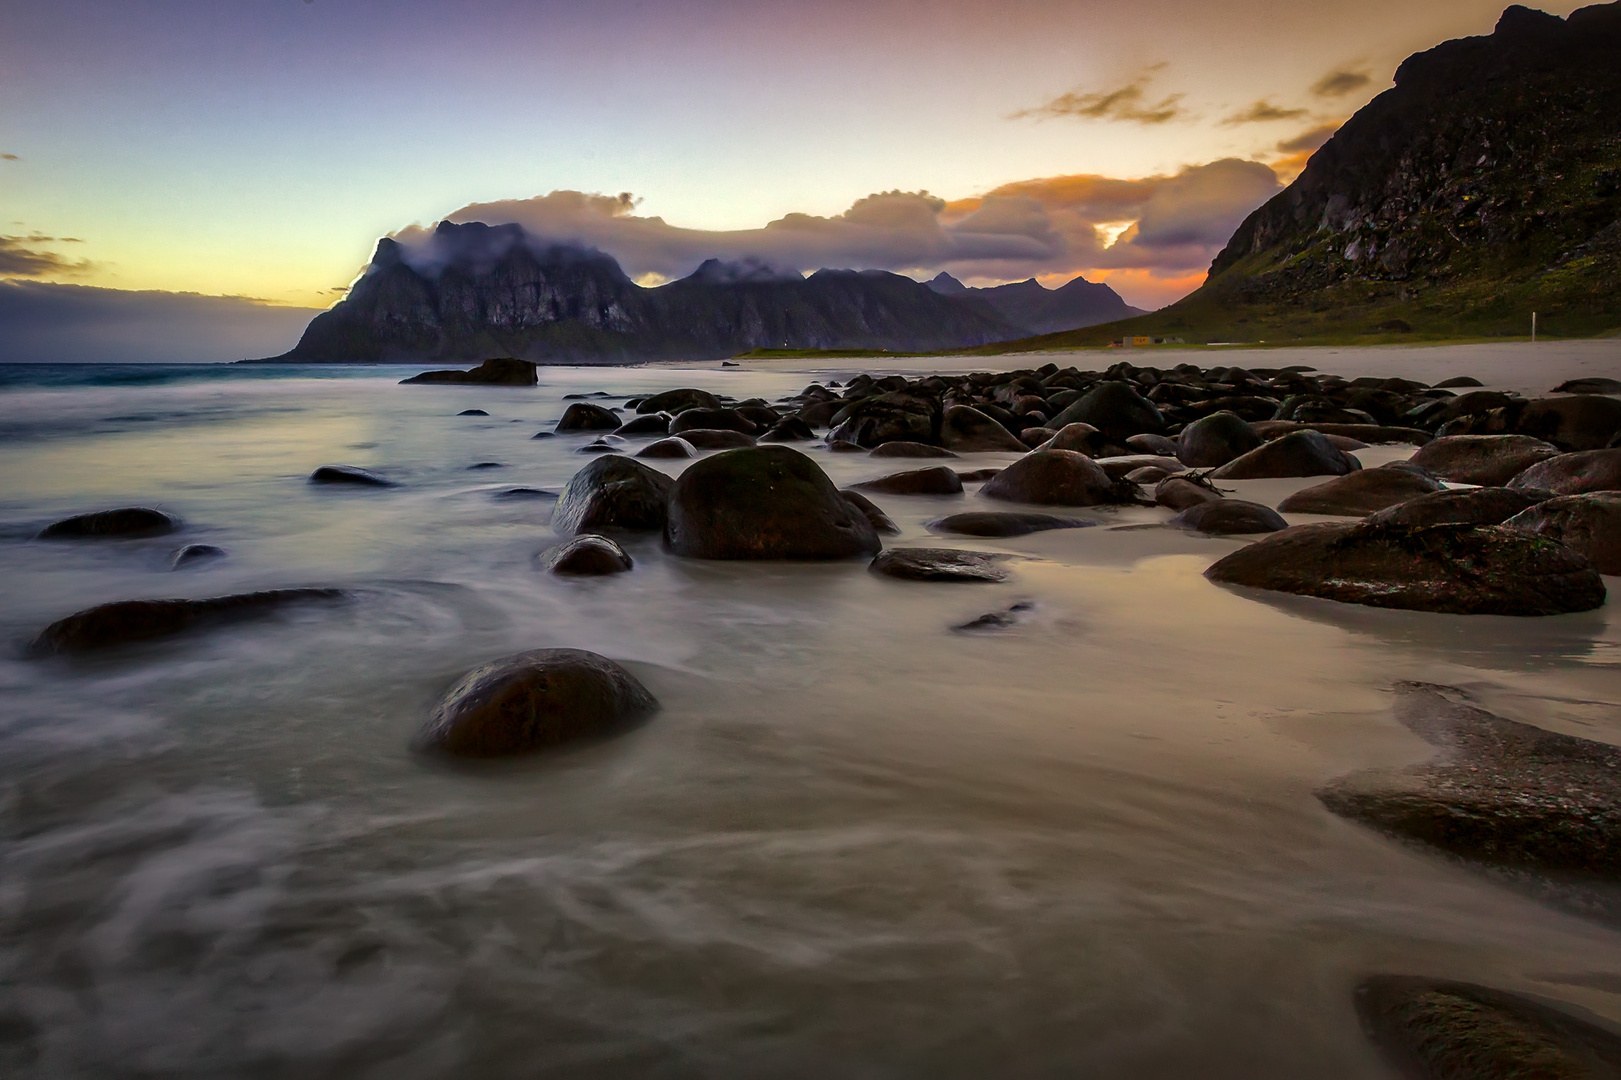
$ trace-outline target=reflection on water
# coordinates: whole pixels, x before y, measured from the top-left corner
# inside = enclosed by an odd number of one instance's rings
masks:
[[[583,583],[538,574],[551,504],[492,497],[512,486],[557,490],[582,463],[579,437],[531,440],[562,413],[562,394],[602,389],[621,395],[685,385],[772,399],[810,381],[790,373],[553,369],[538,390],[395,386],[396,373],[15,387],[0,397],[7,464],[0,485],[0,635],[14,645],[66,612],[106,600],[294,585],[343,585],[358,599],[79,663],[0,661],[0,1073],[24,1076],[462,1077],[817,1076],[1382,1077],[1348,1004],[1351,986],[1369,971],[1412,971],[1530,990],[1621,1018],[1618,936],[1327,815],[1310,793],[1328,777],[1420,759],[1429,749],[1388,717],[1386,686],[1405,677],[1465,686],[1499,712],[1618,742],[1615,610],[1548,620],[1461,619],[1238,594],[1208,584],[1201,571],[1237,543],[1160,530],[1078,529],[963,545],[1025,555],[1006,585],[942,586],[880,579],[859,565],[722,564],[670,559],[651,538],[629,541],[635,573]],[[481,659],[554,644],[592,649],[625,660],[665,704],[658,717],[622,738],[508,769],[440,769],[411,758],[405,744],[439,691]],[[132,501],[162,506],[187,522],[182,534],[149,540],[50,545],[26,539],[53,516]],[[940,545],[923,522],[978,501],[968,496],[878,499],[904,531],[893,543]],[[317,464],[361,464],[401,482],[385,491],[318,490],[303,481]],[[842,485],[906,466],[810,450]],[[969,636],[949,628],[1024,600],[1035,607],[1012,628]],[[167,557],[187,541],[223,546],[228,557],[174,573]],[[1161,510],[1082,511],[1105,525],[1153,524]]]

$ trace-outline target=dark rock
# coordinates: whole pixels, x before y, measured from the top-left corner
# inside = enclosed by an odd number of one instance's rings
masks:
[[[1015,537],[1048,530],[1089,527],[1096,523],[1080,519],[1030,512],[969,512],[949,516],[928,522],[927,526],[932,532],[987,537]]]
[[[1042,426],[1021,428],[1017,437],[1026,448],[1033,449],[1040,447],[1053,438],[1058,432],[1054,429]]]
[[[1156,484],[1174,473],[1170,470],[1154,466],[1145,466],[1133,470],[1124,475],[1126,480],[1139,485],[1145,485]],[[1175,472],[1182,472],[1180,466]]]
[[[579,447],[574,452],[578,454],[593,454],[616,453],[621,452],[625,445],[625,440],[616,438],[611,442],[606,438],[599,438],[590,443]]]
[[[621,426],[621,421],[616,413],[597,405],[578,401],[569,405],[555,427],[555,433],[565,433],[581,431],[612,431]]]
[[[309,477],[309,482],[313,484],[344,484],[348,485],[380,487],[396,486],[394,482],[362,468],[345,465],[329,465],[317,468]]]
[[[1164,418],[1154,403],[1143,397],[1131,384],[1120,381],[1105,381],[1097,384],[1080,399],[1053,417],[1049,426],[1060,429],[1069,424],[1078,422],[1090,424],[1107,437],[1120,442],[1138,433],[1161,434],[1165,425]]]
[[[171,559],[171,569],[178,569],[201,562],[205,562],[225,557],[227,551],[214,545],[200,544],[188,544],[177,550]]]
[[[1047,440],[1034,449],[1041,450],[1066,450],[1093,456],[1102,452],[1105,442],[1100,432],[1089,424],[1081,423],[1070,423],[1060,428]]]
[[[1290,433],[1239,456],[1210,474],[1213,479],[1244,479],[1305,477],[1323,475],[1342,475],[1359,470],[1361,464],[1335,447],[1319,432],[1303,430]]]
[[[1263,441],[1251,425],[1233,412],[1222,410],[1200,418],[1187,425],[1178,436],[1177,458],[1189,467],[1206,468],[1223,466],[1236,458],[1261,446]]]
[[[1014,462],[982,486],[980,494],[989,498],[1040,505],[1083,506],[1130,501],[1136,486],[1124,481],[1113,481],[1095,462],[1081,454],[1065,450],[1037,450]]]
[[[646,414],[660,412],[675,414],[693,408],[715,409],[721,407],[719,402],[712,394],[699,389],[683,388],[662,392],[642,400],[635,406],[637,414]]]
[[[553,515],[552,528],[562,536],[613,529],[636,531],[659,531],[665,527],[668,501],[674,482],[667,476],[624,455],[599,457],[577,472],[563,491]]]
[[[402,384],[458,384],[532,386],[538,385],[537,367],[534,363],[512,358],[487,359],[472,370],[439,370],[427,371],[400,381]]]
[[[1539,490],[1561,495],[1570,495],[1601,491],[1621,491],[1621,449],[1602,449],[1557,455],[1527,468],[1509,481],[1508,486],[1517,490]]]
[[[921,443],[898,441],[894,441],[881,444],[870,452],[871,457],[915,458],[955,458],[959,456],[948,449]]]
[[[467,467],[469,471],[478,470],[485,470],[503,468],[507,467],[504,463],[489,461],[474,464]]]
[[[691,458],[696,456],[696,448],[690,443],[679,436],[662,439],[648,445],[635,454],[635,458],[660,459],[674,459]]]
[[[1172,518],[1168,525],[1212,535],[1241,535],[1277,532],[1288,527],[1287,522],[1274,510],[1261,504],[1233,499],[1219,499],[1194,504]]]
[[[964,483],[982,482],[990,479],[1003,471],[999,468],[982,468],[984,469],[962,471],[958,472],[959,479]]]
[[[721,429],[692,428],[683,430],[679,436],[695,448],[701,450],[731,449],[756,445],[756,441],[753,437],[738,431]]]
[[[826,445],[831,452],[842,453],[862,452],[865,448],[856,443],[841,439],[830,439]]]
[[[1155,489],[1155,503],[1179,511],[1207,502],[1220,501],[1224,496],[1207,481],[1197,480],[1186,475],[1170,476],[1159,482]]]
[[[1357,988],[1355,1006],[1365,1031],[1400,1076],[1424,1080],[1583,1080],[1621,1076],[1621,1038],[1603,1028],[1542,1003],[1478,985],[1401,976],[1381,976],[1367,980]]]
[[[508,488],[496,493],[495,498],[506,500],[553,500],[559,498],[558,493],[547,490],[524,486]]]
[[[1371,606],[1446,613],[1539,616],[1589,610],[1604,604],[1603,580],[1584,558],[1560,544],[1505,527],[1444,525],[1414,528],[1360,522],[1301,525],[1275,533],[1221,559],[1205,575],[1216,583],[1251,587]]]
[[[490,414],[486,411],[481,409],[474,408],[463,410],[456,415],[460,416],[487,416]]]
[[[1006,580],[1009,571],[998,563],[1010,557],[1004,554],[963,551],[955,549],[923,548],[895,548],[883,551],[871,563],[870,570],[877,574],[906,580],[960,582],[998,582]]]
[[[144,507],[128,507],[76,515],[50,524],[38,534],[38,539],[70,539],[116,537],[142,537],[168,534],[180,528],[179,520],[158,510]]]
[[[1161,435],[1144,433],[1131,436],[1125,442],[1126,446],[1143,454],[1165,457],[1178,457],[1180,446],[1176,440]]]
[[[143,599],[108,603],[79,612],[47,626],[32,643],[31,652],[42,655],[86,652],[171,636],[209,625],[265,614],[290,605],[307,601],[340,599],[346,595],[340,590],[324,588],[290,588],[202,599]]]
[[[1434,384],[1436,389],[1477,388],[1485,386],[1480,380],[1469,376],[1456,376]]]
[[[1165,470],[1167,474],[1183,472],[1185,468],[1177,458],[1152,455],[1130,455],[1094,458],[1095,462],[1112,479],[1121,478],[1138,469],[1146,467],[1153,467]]]
[[[1563,544],[1587,558],[1601,574],[1621,575],[1621,492],[1595,492],[1586,494],[1555,497],[1524,510],[1503,522],[1507,527],[1527,531]]]
[[[963,490],[962,482],[955,471],[945,465],[902,472],[853,485],[857,490],[897,495],[943,495],[960,494]]]
[[[1560,453],[1558,448],[1547,442],[1527,436],[1511,435],[1456,435],[1437,438],[1418,449],[1410,460],[1447,481],[1485,486],[1501,486],[1530,466]]]
[[[840,494],[863,514],[871,524],[876,532],[881,535],[899,535],[900,529],[888,515],[871,500],[857,490],[842,489]]]
[[[1614,395],[1621,394],[1621,380],[1605,377],[1585,377],[1566,381],[1554,389],[1553,393],[1563,393],[1589,395]]]
[[[540,431],[531,436],[531,440],[537,440],[550,439],[556,437],[555,432],[549,431]]]
[[[1314,431],[1320,434],[1354,439],[1371,444],[1394,444],[1405,443],[1420,447],[1426,444],[1434,437],[1429,432],[1414,428],[1358,423],[1316,423],[1308,424],[1284,421],[1262,421],[1251,424],[1261,439],[1269,441],[1297,431]]]
[[[705,559],[835,559],[879,551],[882,546],[868,518],[842,495],[813,460],[788,446],[774,445],[726,451],[692,464],[678,479],[671,494],[664,542],[676,554]]]
[[[1490,525],[1501,524],[1521,511],[1546,499],[1547,493],[1522,492],[1502,487],[1480,487],[1468,489],[1436,491],[1381,510],[1366,519],[1371,523],[1415,527],[1444,524]]]
[[[1528,401],[1520,412],[1515,428],[1517,433],[1543,439],[1567,451],[1584,451],[1604,448],[1621,429],[1621,400],[1601,395],[1577,395],[1568,397],[1547,398]]]
[[[1277,508],[1283,513],[1364,516],[1421,496],[1441,491],[1443,487],[1439,482],[1404,469],[1383,467],[1354,472],[1298,491],[1285,498]]]
[[[672,418],[667,413],[647,413],[637,415],[614,430],[613,434],[622,437],[641,435],[665,435],[669,433]]]
[[[977,409],[962,405],[954,405],[944,410],[941,426],[941,441],[946,448],[961,453],[1007,451],[1022,453],[1028,448],[999,422]]]
[[[815,438],[812,428],[802,419],[797,416],[790,416],[779,420],[758,438],[761,443],[777,443],[801,441],[807,441]]]
[[[852,401],[832,419],[836,426],[830,437],[855,442],[864,447],[872,448],[888,441],[939,442],[942,423],[939,402],[932,398],[903,391],[891,391]]]
[[[1003,611],[986,613],[965,623],[952,627],[955,632],[979,632],[1001,630],[1017,625],[1025,614],[1034,609],[1034,604],[1027,602],[1018,602]]]
[[[606,575],[628,571],[634,566],[631,558],[613,539],[593,534],[582,534],[575,537],[545,553],[544,570],[555,575]]]
[[[760,430],[759,426],[733,409],[723,408],[696,408],[686,410],[676,415],[669,426],[669,434],[676,435],[697,429],[730,431],[752,436]]]
[[[443,697],[412,744],[415,750],[468,757],[503,757],[529,753],[578,739],[612,734],[657,711],[659,703],[632,674],[613,661],[593,653],[572,649],[544,649],[492,661],[469,672]]]

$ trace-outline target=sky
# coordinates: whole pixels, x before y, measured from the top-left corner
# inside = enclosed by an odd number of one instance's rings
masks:
[[[126,320],[144,304],[153,347],[218,296],[219,326],[256,306],[324,308],[340,299],[384,234],[412,240],[440,219],[506,221],[603,247],[645,284],[684,275],[707,257],[762,259],[786,269],[877,267],[927,277],[944,270],[974,285],[1035,277],[1052,286],[1081,273],[1152,309],[1193,290],[1234,226],[1289,181],[1336,125],[1386,87],[1403,57],[1452,37],[1491,32],[1503,0],[845,0],[250,0],[54,0],[0,6],[0,311],[29,314],[33,346],[0,345],[0,360],[46,356],[51,318]],[[242,350],[309,315],[266,317],[228,342]]]

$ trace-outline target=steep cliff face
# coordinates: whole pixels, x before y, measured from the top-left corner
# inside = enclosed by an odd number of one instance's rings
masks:
[[[408,250],[390,239],[381,240],[371,265],[345,300],[313,320],[297,346],[280,361],[470,361],[498,355],[537,361],[614,362],[660,358],[713,359],[756,348],[926,350],[973,346],[1028,334],[976,297],[945,297],[908,278],[884,272],[820,271],[807,278],[757,267],[707,263],[691,276],[651,290],[632,283],[614,259],[600,252],[537,242],[516,225],[441,224],[424,250]]]
[[[1519,6],[1507,8],[1492,35],[1448,42],[1407,59],[1396,73],[1395,86],[1357,113],[1316,153],[1298,179],[1247,219],[1215,261],[1207,284],[1178,308],[1269,306],[1256,317],[1287,315],[1291,308],[1313,312],[1386,310],[1390,325],[1440,321],[1486,329],[1505,318],[1518,327],[1532,307],[1550,318],[1603,323],[1621,313],[1615,286],[1621,252],[1621,2],[1580,9],[1564,20]]]

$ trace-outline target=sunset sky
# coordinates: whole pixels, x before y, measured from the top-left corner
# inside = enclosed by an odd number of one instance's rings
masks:
[[[1402,57],[1451,37],[1491,32],[1503,0],[1135,0],[1131,3],[1071,0],[824,0],[814,3],[761,0],[499,0],[475,5],[421,0],[55,1],[0,5],[0,279],[23,282],[104,288],[254,297],[278,305],[328,307],[362,268],[379,236],[451,219],[515,220],[600,244],[645,283],[685,273],[709,254],[816,265],[879,266],[928,277],[942,268],[978,284],[1036,276],[1053,285],[1080,272],[1151,308],[1193,289],[1234,224],[1287,180],[1331,127],[1385,88]],[[13,288],[0,313],[27,300]]]

